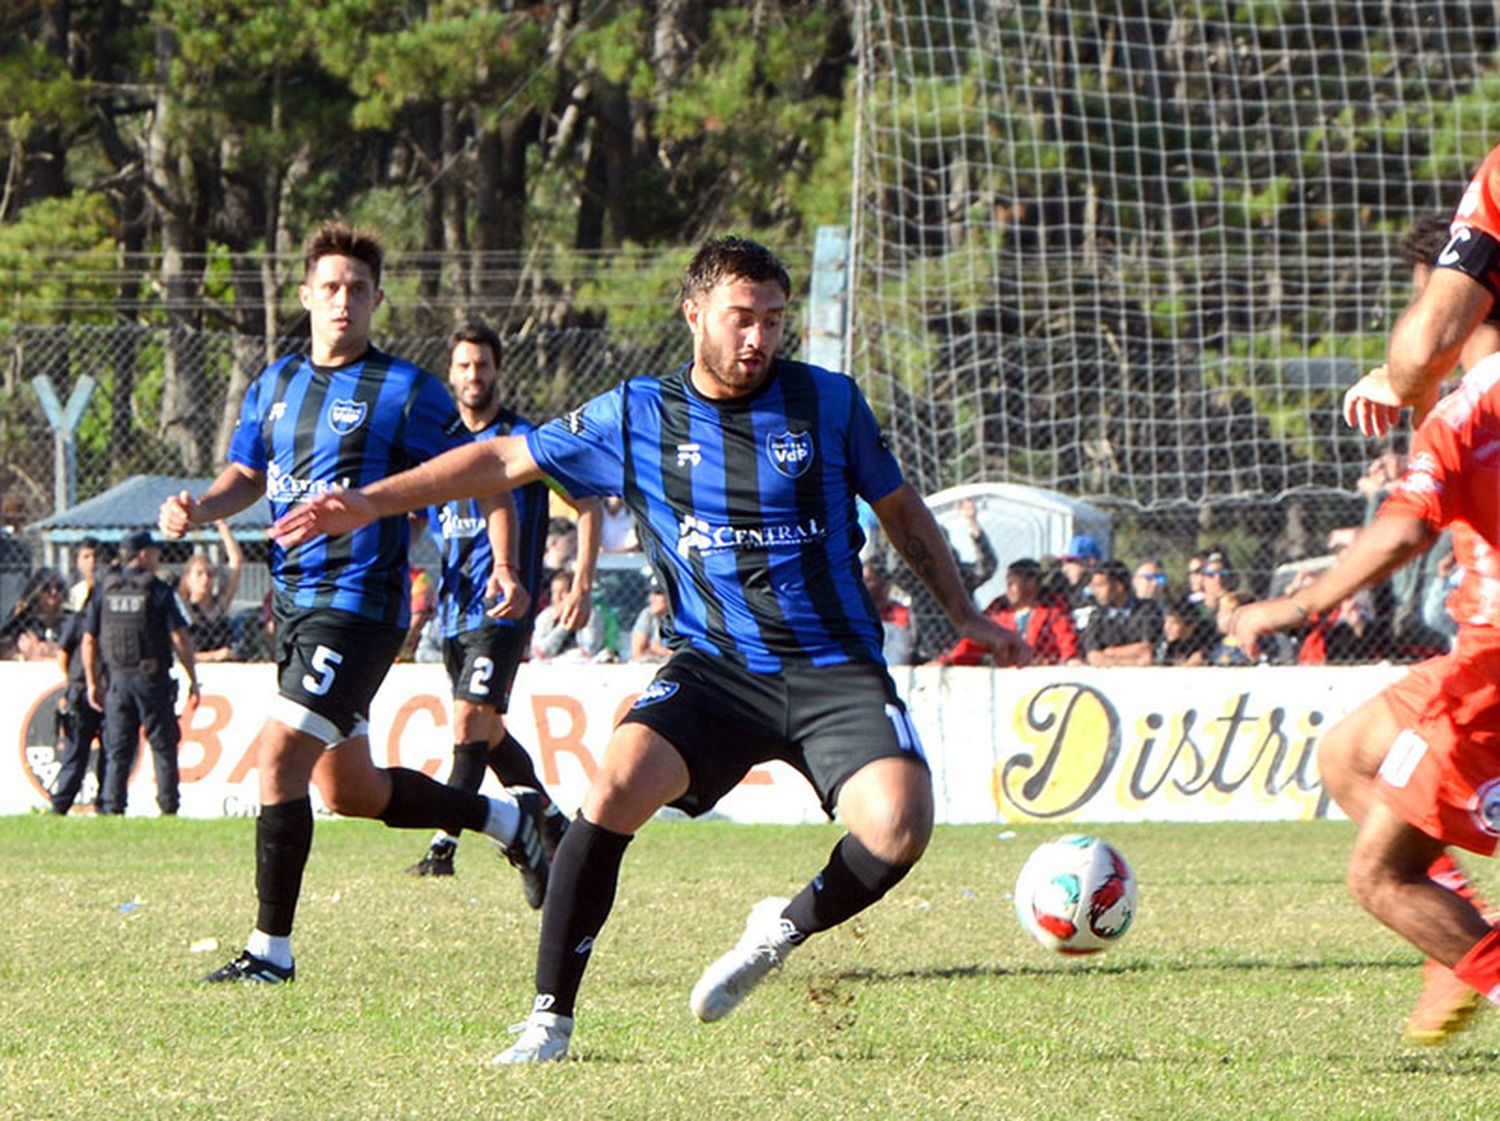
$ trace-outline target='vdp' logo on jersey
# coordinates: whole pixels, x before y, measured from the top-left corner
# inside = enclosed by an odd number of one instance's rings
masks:
[[[809,433],[792,433],[788,431],[767,436],[767,452],[773,466],[778,472],[789,478],[796,478],[805,473],[812,463],[813,449]]]
[[[331,428],[340,435],[348,435],[360,427],[367,417],[367,404],[363,402],[340,399],[332,403],[328,416],[328,421]]]

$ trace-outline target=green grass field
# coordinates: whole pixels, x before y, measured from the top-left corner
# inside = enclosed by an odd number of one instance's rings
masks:
[[[537,917],[523,906],[516,877],[480,841],[467,843],[454,880],[417,881],[400,874],[426,840],[362,822],[320,822],[298,919],[298,984],[276,989],[196,986],[193,980],[238,950],[253,918],[252,822],[55,819],[0,818],[0,1115],[6,1118],[461,1119],[1066,1118],[1441,1118],[1479,1116],[1500,1084],[1500,1015],[1437,1051],[1404,1048],[1398,1032],[1418,982],[1418,955],[1356,910],[1341,883],[1350,826],[1340,823],[1118,826],[1099,829],[1130,857],[1141,883],[1142,911],[1126,942],[1103,957],[1071,962],[1042,952],[1017,927],[1007,892],[1029,848],[1059,828],[942,827],[925,861],[888,899],[851,925],[813,940],[726,1022],[698,1026],[685,1003],[700,968],[737,938],[747,907],[766,894],[791,894],[822,862],[836,829],[655,822],[638,837],[583,993],[573,1063],[497,1070],[487,1064],[528,1006]]]

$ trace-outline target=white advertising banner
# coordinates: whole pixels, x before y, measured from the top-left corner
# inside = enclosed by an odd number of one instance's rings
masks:
[[[1195,669],[922,668],[898,670],[894,676],[920,733],[934,776],[939,820],[946,822],[1296,820],[1336,815],[1324,797],[1314,761],[1319,735],[1341,716],[1401,674],[1400,667]],[[514,734],[533,753],[540,776],[566,809],[576,809],[616,721],[652,676],[653,666],[525,665],[519,673],[507,720]],[[202,666],[203,702],[183,717],[181,814],[195,818],[254,814],[257,802],[252,742],[275,692],[274,668],[266,664]],[[58,764],[55,712],[63,681],[52,664],[0,663],[0,814],[43,810]],[[375,699],[371,715],[372,751],[377,764],[407,766],[444,779],[451,757],[448,685],[440,665],[396,665]],[[754,771],[714,812],[746,823],[821,821],[819,801],[796,771],[775,763]],[[149,753],[143,744],[129,787],[129,814],[157,813]],[[91,775],[75,812],[87,812],[94,794]]]

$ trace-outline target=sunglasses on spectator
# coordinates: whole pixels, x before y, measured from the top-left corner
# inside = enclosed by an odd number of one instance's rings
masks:
[[[1223,568],[1213,567],[1215,568],[1204,568],[1200,570],[1201,574],[1205,577],[1217,577],[1223,574]]]

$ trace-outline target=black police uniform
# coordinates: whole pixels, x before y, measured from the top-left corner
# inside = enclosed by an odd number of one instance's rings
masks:
[[[94,595],[92,589],[82,612],[68,615],[62,626],[59,647],[67,659],[66,711],[60,714],[64,743],[60,767],[51,792],[51,808],[54,813],[67,814],[76,800],[87,772],[92,745],[100,734],[104,715],[88,703],[86,679],[81,648],[86,613]],[[105,754],[101,748],[98,761],[96,801],[102,798],[105,781]]]
[[[165,815],[175,814],[179,806],[179,776],[177,752],[181,734],[175,712],[176,682],[169,676],[173,655],[171,632],[189,626],[170,587],[150,572],[131,566],[106,575],[89,607],[86,628],[97,640],[100,656],[109,675],[103,713],[106,778],[98,811],[105,814],[125,813],[128,781],[136,758],[142,725],[153,754],[159,810]]]

